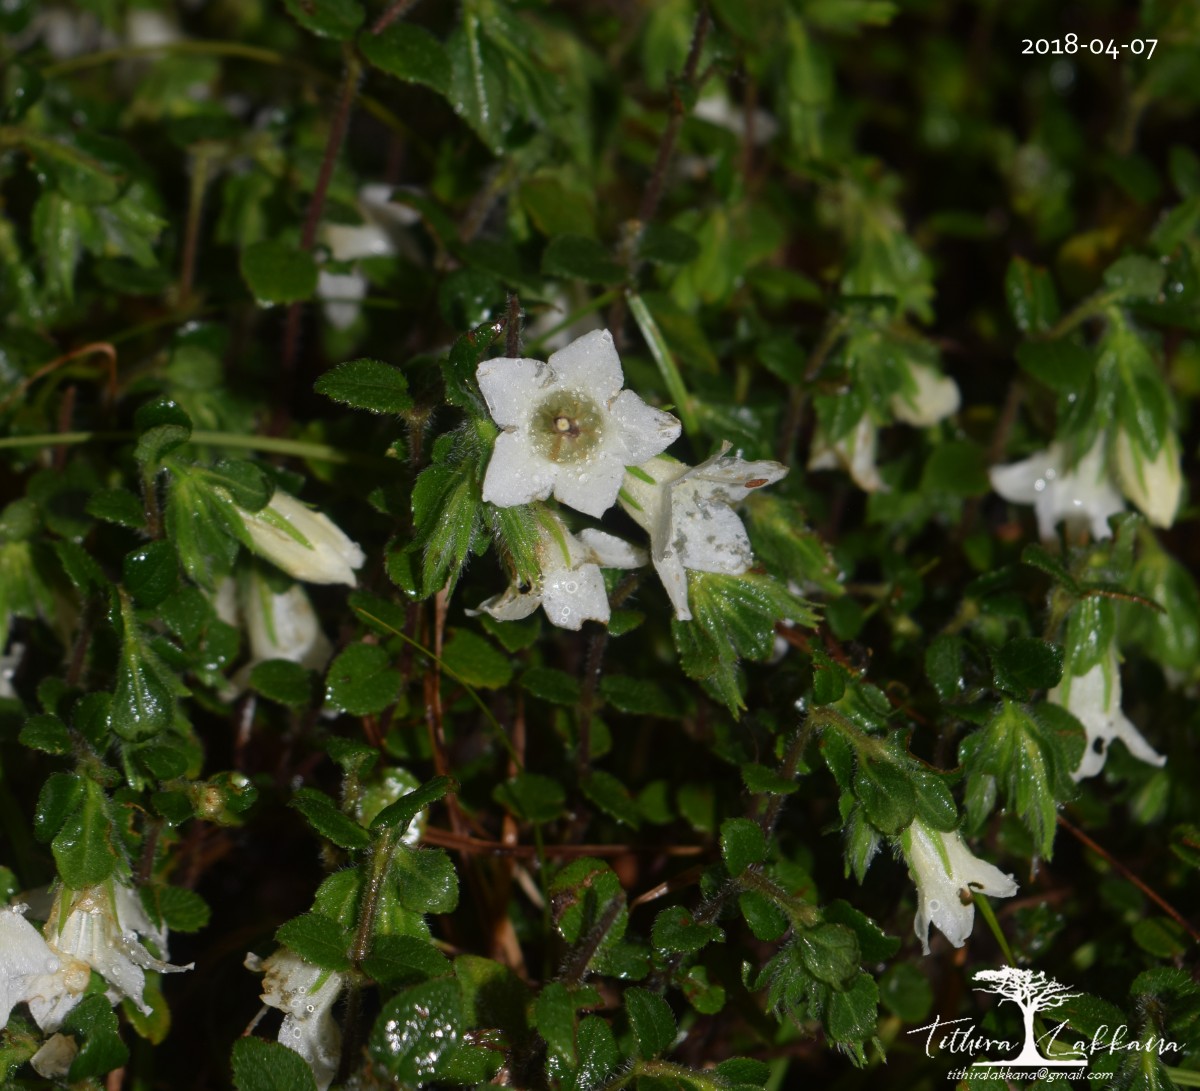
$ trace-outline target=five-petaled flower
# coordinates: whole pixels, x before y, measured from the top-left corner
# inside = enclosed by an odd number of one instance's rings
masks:
[[[652,560],[680,620],[691,620],[686,569],[740,576],[754,563],[748,535],[733,506],[757,489],[780,480],[788,471],[781,463],[766,461],[749,462],[726,453],[731,445],[725,443],[718,454],[694,467],[663,455],[627,472],[621,492],[621,506],[650,534]]]
[[[979,892],[991,897],[1012,897],[1018,889],[1013,877],[973,855],[958,832],[947,833],[930,828],[918,819],[901,835],[901,845],[917,888],[918,904],[914,927],[925,954],[929,953],[928,931],[931,924],[940,930],[954,947],[962,947],[972,931],[974,920],[973,892]]]
[[[544,521],[539,525],[536,552],[541,575],[532,587],[511,586],[504,592],[483,602],[478,609],[499,620],[518,620],[528,616],[542,605],[549,620],[557,626],[578,631],[586,619],[607,623],[610,618],[610,606],[600,568],[636,568],[646,563],[645,554],[621,539],[602,531],[587,529],[574,536],[553,513],[544,513]]]
[[[341,1053],[341,1033],[331,1011],[344,985],[344,975],[312,965],[287,948],[282,947],[264,960],[251,953],[247,955],[244,964],[248,970],[265,973],[261,998],[264,1003],[285,1013],[277,1041],[301,1056],[311,1068],[319,1091],[327,1089],[335,1076]]]
[[[1122,498],[1111,483],[1105,464],[1105,436],[1101,434],[1086,453],[1072,466],[1064,444],[1055,442],[1047,449],[1019,462],[993,468],[990,472],[991,487],[1003,498],[1013,503],[1034,505],[1040,538],[1052,539],[1058,522],[1087,524],[1095,540],[1110,537],[1109,517],[1124,510]]]
[[[547,363],[530,359],[499,358],[482,362],[476,376],[493,420],[503,429],[496,441],[483,484],[483,500],[508,508],[554,495],[560,502],[596,518],[615,503],[626,466],[642,463],[663,451],[680,434],[680,422],[670,414],[649,406],[634,392],[622,389],[625,377],[611,335],[606,329],[590,332],[549,357]]]
[[[350,539],[324,514],[309,507],[285,492],[276,490],[267,506],[254,513],[240,508],[238,512],[255,551],[297,580],[310,583],[357,585],[354,570],[364,565],[365,557],[360,547]]]
[[[1094,666],[1080,676],[1066,672],[1061,682],[1048,692],[1048,700],[1067,709],[1082,723],[1086,731],[1087,745],[1079,766],[1071,775],[1077,781],[1096,775],[1103,769],[1111,741],[1119,738],[1133,756],[1146,763],[1160,767],[1166,763],[1166,757],[1157,753],[1123,712],[1121,706],[1121,683],[1115,643],[1110,643],[1108,650]]]

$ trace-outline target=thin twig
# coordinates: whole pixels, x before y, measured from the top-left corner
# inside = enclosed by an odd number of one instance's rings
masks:
[[[599,857],[612,857],[645,854],[655,854],[673,857],[693,857],[703,855],[710,850],[700,845],[616,845],[598,844],[542,845],[514,844],[462,835],[438,828],[426,826],[422,833],[422,842],[450,849],[468,855],[488,855],[535,859],[544,854],[548,858]]]
[[[522,313],[519,297],[516,292],[509,292],[507,300],[505,331],[506,329],[505,354],[507,358],[517,358],[520,352],[521,328],[521,321]]]
[[[661,200],[668,170],[687,111],[683,91],[693,89],[696,83],[698,64],[711,24],[711,17],[707,5],[702,5],[696,16],[690,48],[683,69],[672,93],[668,120],[661,137],[653,169],[639,206],[636,222],[623,238],[621,260],[628,272],[627,281],[631,283],[636,272],[636,254],[638,241],[647,224],[654,218]],[[626,311],[626,297],[624,291],[617,297],[610,312],[608,326],[620,346]]]
[[[344,142],[361,77],[361,64],[354,51],[347,49],[344,78],[334,112],[317,178],[307,211],[300,238],[300,249],[307,252],[312,249],[323,213],[335,166]],[[302,304],[294,303],[289,306],[285,322],[280,366],[283,390],[272,431],[281,432],[290,410],[295,381],[296,358],[298,354]]]
[[[823,367],[827,358],[840,339],[848,324],[845,315],[837,315],[829,321],[821,337],[809,355],[801,382],[792,386],[783,427],[781,431],[777,457],[786,464],[791,460],[803,420],[809,389]]]
[[[1187,932],[1195,942],[1200,942],[1200,932],[1169,903],[1125,865],[1085,833],[1060,814],[1057,822],[1062,826],[1086,847],[1097,853],[1116,871],[1135,886]]]
[[[72,350],[48,362],[40,367],[16,386],[0,404],[0,413],[23,397],[27,390],[38,380],[51,374],[63,366],[82,357],[97,354],[105,356],[103,367],[108,371],[108,384],[105,397],[110,401],[115,400],[117,389],[117,355],[114,346],[107,342],[93,342]]]
[[[370,29],[371,35],[378,35],[390,25],[404,15],[420,1],[418,0],[395,0],[392,4],[383,12]]]

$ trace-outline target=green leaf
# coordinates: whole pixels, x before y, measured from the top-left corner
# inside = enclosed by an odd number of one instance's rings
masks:
[[[1021,559],[1023,564],[1041,570],[1074,594],[1081,594],[1079,585],[1060,560],[1039,544],[1029,543],[1022,552]]]
[[[366,60],[380,70],[403,81],[423,84],[446,96],[450,90],[450,58],[443,44],[425,29],[405,21],[396,21],[378,34],[369,32],[361,34],[358,41],[359,49]]]
[[[108,814],[108,802],[102,789],[93,781],[86,779],[81,803],[66,819],[51,845],[60,876],[66,885],[75,889],[81,889],[98,884],[113,874],[121,857],[117,844],[116,833]]]
[[[250,1036],[237,1039],[232,1050],[233,1081],[237,1091],[317,1091],[317,1085],[312,1070],[300,1054],[275,1041]]]
[[[770,899],[756,890],[743,890],[738,897],[738,906],[751,931],[756,938],[765,942],[775,942],[787,931],[790,923],[786,914]]]
[[[1068,394],[1081,391],[1092,375],[1094,364],[1092,355],[1087,349],[1072,341],[1066,340],[1030,341],[1020,344],[1016,353],[1018,363],[1023,370],[1055,391]]]
[[[140,741],[154,736],[168,729],[174,721],[174,698],[165,681],[148,665],[140,640],[127,633],[118,665],[116,683],[108,716],[108,728],[127,741]]]
[[[929,644],[925,653],[925,672],[938,695],[944,701],[950,701],[962,691],[965,685],[963,674],[963,638],[947,634],[939,634]]]
[[[729,874],[734,877],[739,876],[747,867],[764,862],[767,854],[767,844],[766,837],[758,823],[744,818],[731,818],[722,823],[720,837],[722,855]]]
[[[344,41],[352,37],[365,19],[363,6],[355,0],[284,0],[284,5],[295,20],[303,27],[319,37],[326,37]]]
[[[371,1031],[368,1046],[372,1059],[397,1080],[409,1085],[426,1084],[435,1081],[462,1042],[462,1004],[460,987],[454,979],[441,978],[423,983],[403,992],[385,1004]]]
[[[574,1079],[570,1084],[571,1091],[592,1091],[603,1084],[608,1075],[617,1067],[620,1057],[612,1031],[607,1022],[597,1016],[588,1016],[580,1021],[577,1034],[578,1052],[578,1066]]]
[[[159,540],[142,547],[126,555],[123,561],[123,583],[139,606],[148,608],[157,607],[177,589],[179,576],[179,562],[174,548],[169,541]]]
[[[1157,298],[1161,291],[1166,271],[1164,265],[1156,259],[1138,255],[1128,255],[1119,259],[1107,268],[1103,277],[1106,288],[1128,300]]]
[[[313,694],[312,673],[301,665],[289,660],[276,659],[257,662],[251,670],[249,677],[249,687],[269,700],[291,707],[304,707],[312,701]]]
[[[1061,680],[1063,668],[1063,649],[1057,645],[1035,638],[1014,638],[992,652],[992,660],[996,686],[1013,694],[1023,696],[1029,691],[1051,688]]]
[[[314,390],[338,403],[380,414],[393,414],[405,412],[413,407],[406,377],[400,369],[378,360],[364,358],[342,363],[322,375],[314,385]]]
[[[662,996],[634,987],[626,990],[623,998],[630,1026],[634,1036],[640,1056],[646,1061],[666,1052],[674,1042],[677,1031],[675,1019],[670,1006]]]
[[[157,466],[166,455],[188,442],[192,431],[192,422],[188,414],[172,399],[161,398],[140,406],[135,414],[134,423],[139,435],[134,454],[136,461],[147,467]]]
[[[364,849],[371,841],[366,830],[338,808],[331,798],[318,790],[310,788],[301,788],[293,796],[288,805],[303,815],[315,831],[335,844],[347,849]]]
[[[535,697],[551,703],[573,707],[581,700],[581,687],[577,679],[557,669],[542,667],[531,667],[521,677],[521,687]]]
[[[398,903],[415,913],[451,913],[458,905],[458,881],[454,866],[448,855],[441,849],[418,849],[402,844],[396,852],[387,880],[394,885]]]
[[[643,260],[655,263],[673,265],[683,265],[692,262],[700,255],[701,249],[700,245],[694,237],[682,231],[665,225],[650,223],[643,230],[638,243],[638,254]]]
[[[162,922],[173,932],[191,933],[199,931],[206,927],[211,917],[211,909],[201,896],[190,890],[175,885],[157,884],[141,888],[144,893],[148,892]]]
[[[895,835],[910,825],[916,812],[916,795],[911,778],[907,771],[888,761],[862,761],[856,771],[853,780],[854,791],[871,823],[884,834]]]
[[[511,681],[513,670],[509,659],[486,640],[470,630],[456,629],[443,649],[442,660],[448,670],[461,681],[473,687],[496,689],[504,687]]]
[[[47,288],[55,295],[68,302],[74,301],[75,270],[82,251],[82,228],[91,215],[85,206],[76,205],[58,192],[50,189],[44,190],[34,206],[32,223],[34,240],[43,263]]]
[[[166,523],[168,535],[178,551],[181,563],[190,578],[201,586],[212,590],[220,578],[230,573],[239,548],[237,539],[230,529],[229,503],[202,480],[190,476],[174,479],[169,495],[166,514]]]
[[[585,796],[609,815],[618,821],[635,829],[641,828],[641,813],[635,801],[623,783],[616,777],[602,770],[591,770],[581,782],[581,787]]]
[[[110,1003],[104,996],[92,995],[87,997],[65,1017],[61,1032],[83,1040],[66,1076],[71,1083],[97,1077],[124,1065],[129,1060],[129,1053],[121,1038],[116,1015]]]
[[[588,283],[609,284],[619,283],[625,276],[625,270],[612,258],[608,249],[594,239],[585,235],[560,235],[549,243],[543,255],[541,268],[544,275],[548,276],[582,280]]]
[[[824,924],[815,928],[807,929],[800,933],[797,941],[804,966],[818,980],[837,988],[843,988],[859,973],[860,952],[856,937],[849,928],[838,924]]]
[[[496,155],[502,151],[505,139],[507,107],[507,92],[503,58],[484,33],[483,22],[475,8],[465,8],[460,27],[452,33],[446,43],[446,50],[450,60],[450,85],[448,98],[455,111],[471,128],[487,148]]]
[[[553,778],[534,773],[521,772],[505,783],[495,786],[492,795],[494,800],[520,819],[534,823],[542,823],[556,820],[562,813],[567,797],[561,782]]]
[[[1046,269],[1034,265],[1019,257],[1014,257],[1009,264],[1005,280],[1005,292],[1010,314],[1018,328],[1025,334],[1046,333],[1058,318],[1060,310],[1057,295],[1052,277]]]
[[[356,715],[367,715],[380,712],[396,701],[402,682],[401,674],[390,666],[391,656],[382,646],[357,642],[349,646],[335,658],[329,669],[326,680],[326,700],[332,707]]]
[[[306,961],[324,969],[335,971],[346,971],[350,966],[348,952],[352,939],[351,930],[343,927],[335,921],[314,911],[288,920],[275,931],[276,942],[289,948]]]
[[[70,734],[66,726],[59,717],[49,714],[42,714],[28,718],[22,728],[18,739],[22,745],[51,754],[62,755],[69,753],[71,748]],[[52,774],[56,776],[63,774]]]
[[[651,680],[616,674],[607,674],[601,679],[600,690],[606,701],[613,707],[622,712],[635,715],[644,715],[670,719],[677,719],[681,713],[678,702],[673,702],[661,686]]]
[[[33,831],[36,838],[43,842],[50,842],[62,828],[67,818],[80,806],[85,794],[85,780],[76,774],[58,772],[50,775],[41,788],[34,812]]]
[[[133,529],[139,529],[144,525],[145,517],[142,501],[130,490],[119,488],[99,490],[89,498],[86,505],[87,513],[97,519]]]
[[[723,941],[725,935],[720,928],[712,924],[697,924],[690,913],[684,906],[674,906],[660,912],[652,925],[652,944],[663,952],[691,954],[698,951],[710,943]]]
[[[262,306],[302,302],[311,298],[316,291],[318,276],[317,265],[311,254],[279,240],[263,240],[249,245],[241,252],[240,267],[243,278],[255,300]],[[286,0],[297,7],[312,0]]]
[[[249,461],[238,459],[222,458],[210,466],[197,466],[192,470],[195,476],[224,491],[235,504],[249,512],[257,512],[266,507],[275,491],[274,482],[261,468]]]
[[[387,807],[376,816],[371,825],[372,831],[388,828],[395,828],[402,833],[422,809],[452,792],[456,792],[458,788],[457,782],[449,776],[437,776],[413,791],[406,794]]]
[[[923,471],[921,485],[922,492],[934,492],[963,497],[976,497],[986,495],[991,489],[987,471],[986,453],[981,446],[966,440],[948,440],[937,445],[932,451]]]
[[[392,987],[409,985],[447,974],[451,968],[449,960],[429,942],[411,936],[397,935],[376,935],[370,953],[363,963],[363,971],[379,983]]]
[[[933,999],[932,989],[925,975],[914,965],[900,961],[890,967],[879,981],[880,998],[885,1007],[908,1024],[919,1025],[926,1017],[932,1007]]]

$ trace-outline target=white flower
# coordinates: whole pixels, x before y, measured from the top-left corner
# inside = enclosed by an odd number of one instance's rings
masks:
[[[915,427],[930,427],[958,410],[961,403],[960,392],[954,380],[941,374],[931,366],[917,363],[908,363],[909,376],[915,385],[913,390],[895,394],[890,400],[891,413],[897,420]]]
[[[1017,463],[991,468],[989,475],[993,489],[1009,502],[1034,505],[1040,536],[1044,539],[1054,538],[1056,524],[1061,521],[1086,522],[1095,540],[1111,536],[1107,518],[1124,510],[1124,503],[1110,482],[1105,466],[1103,432],[1073,468],[1067,469],[1067,456],[1063,445],[1056,442],[1047,449]]]
[[[146,1015],[152,1010],[144,1001],[145,970],[150,969],[160,973],[181,972],[192,969],[194,964],[183,966],[172,965],[153,955],[141,942],[142,938],[151,940],[162,956],[166,957],[166,930],[151,923],[135,890],[114,880],[82,891],[71,891],[61,887],[45,927],[49,945],[57,955],[85,963],[102,976],[109,986],[106,995],[112,1004],[128,997]],[[35,1003],[29,1006],[40,1026],[46,1027]]]
[[[504,508],[554,496],[564,504],[597,518],[615,503],[626,465],[637,465],[660,453],[679,436],[680,422],[669,414],[651,407],[631,391],[623,390],[623,371],[609,331],[590,332],[543,361],[503,358],[482,362],[476,376],[494,421],[505,430],[497,437],[483,485],[483,499]]]
[[[19,642],[13,642],[5,653],[0,656],[0,698],[6,698],[13,699],[17,697],[12,681],[18,671],[26,649],[24,644]]]
[[[692,116],[730,132],[739,137],[745,137],[747,133],[747,112],[741,105],[735,106],[724,92],[706,94],[696,102],[692,110]],[[779,133],[779,123],[773,115],[759,107],[752,110],[753,120],[753,143],[761,146],[771,141]]]
[[[511,586],[503,593],[487,600],[477,609],[499,620],[518,620],[528,616],[542,605],[549,620],[557,626],[578,631],[586,619],[607,623],[610,618],[610,607],[600,567],[631,568],[642,566],[646,559],[644,552],[605,532],[587,529],[574,536],[556,516],[549,515],[548,524],[538,526],[537,556],[541,574],[534,586],[525,590]]]
[[[1144,514],[1151,524],[1164,528],[1172,525],[1179,506],[1182,489],[1182,478],[1179,452],[1175,434],[1169,430],[1155,460],[1149,461],[1124,429],[1119,429],[1117,434],[1115,449],[1117,475],[1125,495]]]
[[[972,931],[974,920],[973,891],[992,897],[1012,897],[1019,889],[1012,876],[1003,873],[993,865],[975,857],[957,832],[947,833],[931,829],[917,819],[902,835],[901,844],[917,889],[919,902],[914,927],[925,954],[929,953],[928,933],[930,924],[939,929],[954,947],[962,947]]]
[[[877,440],[877,428],[869,414],[865,414],[852,431],[831,444],[819,428],[814,438],[807,468],[814,470],[843,468],[848,471],[856,484],[866,492],[886,491],[887,487],[880,477],[875,463]]]
[[[238,509],[255,551],[297,580],[320,584],[342,583],[356,586],[354,571],[366,561],[362,550],[322,513],[315,511],[283,491],[277,489],[267,506],[256,513]]]
[[[781,463],[766,461],[751,462],[725,455],[731,446],[725,442],[717,455],[694,467],[663,455],[625,474],[620,505],[650,534],[652,560],[680,620],[691,620],[686,570],[738,575],[748,571],[754,560],[747,532],[733,507],[755,490],[781,479],[788,471]]]
[[[1082,675],[1064,674],[1062,681],[1048,693],[1048,700],[1065,708],[1081,721],[1086,731],[1087,745],[1079,767],[1072,774],[1076,781],[1098,774],[1104,766],[1109,746],[1113,740],[1119,738],[1133,756],[1144,762],[1160,767],[1166,763],[1166,757],[1157,753],[1124,714],[1121,708],[1121,684],[1115,644],[1110,644],[1107,656]]]
[[[320,627],[317,616],[302,586],[295,583],[281,593],[274,593],[258,572],[252,570],[243,576],[240,588],[241,609],[246,621],[251,657],[251,665],[271,659],[289,660],[311,670],[321,670],[327,665],[332,654],[332,645]]]
[[[277,1038],[279,1042],[300,1055],[312,1069],[319,1091],[327,1089],[336,1073],[341,1053],[341,1034],[331,1012],[344,984],[343,975],[313,966],[287,948],[280,948],[265,960],[248,953],[244,963],[247,969],[265,973],[261,998],[265,1004],[286,1013]]]
[[[341,263],[354,262],[362,258],[394,256],[398,251],[398,229],[410,226],[419,220],[419,214],[409,206],[391,202],[393,187],[386,185],[366,185],[359,190],[358,209],[364,221],[358,225],[327,222],[321,225],[318,239],[325,245],[334,261]],[[369,290],[366,275],[356,268],[348,272],[337,273],[320,270],[316,296],[324,302],[324,311],[329,322],[338,329],[347,329],[359,316],[361,302]]]
[[[66,958],[51,948],[35,927],[24,918],[26,906],[19,905],[0,909],[0,1028],[6,1026],[14,1006],[19,1003],[27,1003],[35,1020],[43,1030],[55,1030],[82,998],[90,977],[90,968],[81,960]]]

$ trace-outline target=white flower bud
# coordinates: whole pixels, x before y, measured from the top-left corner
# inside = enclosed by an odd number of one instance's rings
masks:
[[[287,493],[277,490],[266,507],[257,512],[239,511],[255,551],[297,580],[312,583],[357,585],[354,570],[364,565],[365,557],[360,547],[350,539],[325,515],[308,507]]]
[[[1174,432],[1168,431],[1155,459],[1150,462],[1125,430],[1121,429],[1117,434],[1115,449],[1117,474],[1124,494],[1146,517],[1152,525],[1166,528],[1172,525],[1179,506],[1182,489],[1182,478],[1178,445]]]
[[[893,415],[897,420],[915,427],[929,427],[957,411],[961,403],[960,392],[954,380],[938,373],[932,366],[916,363],[908,363],[909,376],[915,384],[914,391],[894,394],[890,402]]]

